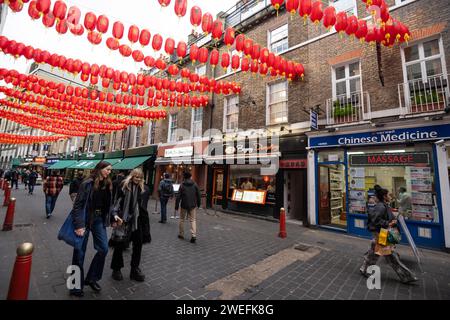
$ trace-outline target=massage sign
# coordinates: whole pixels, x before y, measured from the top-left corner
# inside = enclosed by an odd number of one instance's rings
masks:
[[[356,155],[350,155],[350,165],[353,166],[424,166],[430,164],[430,156],[428,152],[417,152],[415,153],[388,153],[390,154],[383,153],[379,153]]]

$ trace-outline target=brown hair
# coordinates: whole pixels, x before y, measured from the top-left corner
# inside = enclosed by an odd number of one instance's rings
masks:
[[[98,190],[101,179],[101,170],[111,165],[109,162],[105,161],[100,161],[95,167],[92,172],[90,176],[90,178],[92,178],[94,182],[94,190]],[[110,178],[109,176],[103,181],[105,182],[105,186],[111,190],[112,190],[112,183]]]

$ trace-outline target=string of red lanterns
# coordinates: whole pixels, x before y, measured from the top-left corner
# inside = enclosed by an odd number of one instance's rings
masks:
[[[5,133],[0,133],[0,144],[24,145],[36,144],[54,142],[60,140],[64,140],[68,138],[67,136],[61,136],[63,135],[57,136],[42,136],[20,135]]]

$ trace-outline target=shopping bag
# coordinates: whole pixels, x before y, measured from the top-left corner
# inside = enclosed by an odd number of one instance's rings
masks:
[[[378,244],[380,244],[386,246],[387,244],[388,230],[381,227],[378,239]]]
[[[400,243],[401,239],[401,235],[398,229],[399,228],[392,228],[392,227],[388,229],[388,233],[387,242],[390,244],[396,244]]]
[[[81,250],[82,245],[84,240],[84,236],[80,237],[75,232],[75,228],[73,222],[72,216],[72,212],[71,211],[60,229],[58,233],[58,240],[62,240],[72,247],[74,247],[74,249]]]

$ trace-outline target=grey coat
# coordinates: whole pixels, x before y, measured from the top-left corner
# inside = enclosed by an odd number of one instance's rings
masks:
[[[374,207],[369,209],[368,218],[368,222],[367,227],[369,231],[374,232],[379,232],[381,228],[388,228],[390,222],[396,219],[392,212],[391,208],[386,204],[382,202],[378,202]]]

